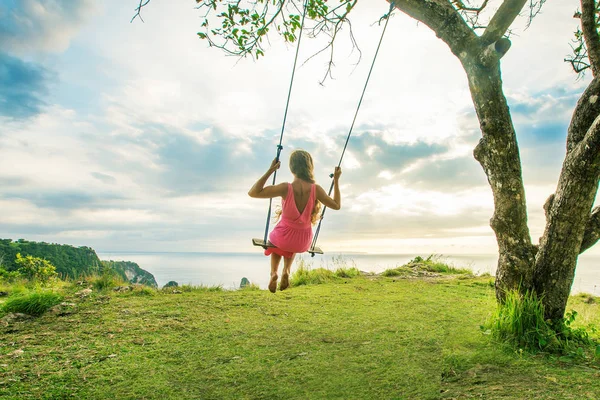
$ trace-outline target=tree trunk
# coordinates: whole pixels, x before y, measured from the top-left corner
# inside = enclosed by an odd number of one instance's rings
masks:
[[[499,60],[502,53],[494,54],[497,48],[507,50],[505,44],[499,43],[491,49],[484,49],[479,52],[480,56],[475,59],[466,57],[462,60],[468,77],[470,90],[482,131],[482,137],[473,154],[483,167],[493,192],[495,209],[490,224],[496,235],[499,251],[499,257],[496,275],[496,296],[501,303],[507,290],[515,289],[523,291],[531,289],[533,282],[533,271],[535,248],[532,244],[527,222],[526,203],[518,145],[508,106],[502,88]]]

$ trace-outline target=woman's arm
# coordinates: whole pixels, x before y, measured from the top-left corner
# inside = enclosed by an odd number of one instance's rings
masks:
[[[339,179],[342,173],[340,167],[336,167],[334,174],[334,197],[332,198],[327,194],[321,186],[317,185],[316,192],[317,190],[317,199],[323,204],[327,207],[338,211],[341,207],[341,197],[339,185]]]
[[[280,162],[274,159],[270,167],[266,173],[252,186],[248,193],[249,196],[255,198],[263,198],[284,197],[287,193],[287,183],[281,183],[276,185],[264,187],[268,179],[276,170],[280,168]]]

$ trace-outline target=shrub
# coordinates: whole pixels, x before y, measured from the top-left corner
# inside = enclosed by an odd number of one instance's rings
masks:
[[[22,313],[35,316],[41,315],[49,309],[62,301],[62,296],[53,292],[32,292],[27,294],[21,294],[10,297],[3,305],[2,309],[6,312]]]
[[[0,268],[0,282],[4,282],[11,283],[15,282],[22,275],[17,271],[8,271],[1,267]]]
[[[40,282],[45,284],[57,276],[56,269],[50,262],[42,258],[30,256],[22,257],[20,253],[17,253],[15,262],[19,266],[18,270],[21,275],[32,281]]]

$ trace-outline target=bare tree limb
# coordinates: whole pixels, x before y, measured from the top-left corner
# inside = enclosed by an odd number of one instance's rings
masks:
[[[481,37],[481,40],[484,45],[488,45],[497,41],[503,36],[522,10],[528,0],[505,0],[492,18],[486,29]]]
[[[582,11],[581,16],[582,30],[587,50],[587,54],[592,71],[594,77],[598,76],[600,69],[600,36],[599,38],[596,22],[596,0],[581,0]]]
[[[144,21],[141,15],[141,9],[145,6],[151,1],[149,0],[140,0],[139,3],[138,7],[135,9],[136,13],[135,14],[132,18],[130,22],[131,24],[135,19],[136,17],[140,17],[139,18],[143,23]]]
[[[595,244],[600,240],[600,206],[594,208],[591,213],[585,231],[583,240],[581,246],[580,250],[580,254],[587,250]]]
[[[574,40],[579,46],[575,47],[571,44],[570,44],[573,54],[566,57],[563,61],[570,63],[573,70],[578,74],[580,78],[584,76],[587,69],[591,68],[591,65],[589,63],[589,59],[586,46],[582,45],[581,38]],[[575,35],[583,35],[581,31],[579,30],[575,32]]]
[[[546,0],[529,0],[530,4],[529,5],[529,17],[527,26],[529,27],[533,19],[538,15],[541,10],[542,6],[545,4]]]
[[[334,66],[335,46],[334,48],[335,41],[339,32],[344,24],[348,24],[350,32],[349,36],[353,47],[358,49],[359,57],[363,54],[358,47],[354,35],[351,22],[347,17],[357,3],[357,0],[348,3],[344,8],[344,13],[340,15],[336,13],[337,9],[341,8],[341,5],[330,12],[335,15],[335,19],[330,18],[326,18],[313,29],[310,35],[311,37],[315,37],[325,29],[328,28],[328,24],[333,24],[333,33],[329,34],[330,39],[327,45],[316,53],[309,57],[303,64],[303,65],[321,53],[329,49],[329,59],[327,69],[322,80],[319,82],[322,86],[328,77],[333,80],[332,69]]]

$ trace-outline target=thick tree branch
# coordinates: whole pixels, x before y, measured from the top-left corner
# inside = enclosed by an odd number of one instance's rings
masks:
[[[595,207],[591,214],[585,229],[584,236],[581,246],[580,250],[580,254],[587,250],[595,244],[600,240],[600,205],[599,207]]]
[[[587,55],[589,59],[592,71],[594,77],[598,76],[598,72],[600,71],[600,38],[598,34],[596,23],[596,0],[581,0],[582,12],[581,14],[582,30],[587,50]]]
[[[590,83],[578,101],[574,111],[568,131],[567,144],[567,153],[571,152],[585,136],[588,130],[598,115],[600,115],[600,77],[595,77]]]
[[[427,1],[419,0],[387,0],[391,3],[393,2],[396,8],[413,18],[424,23],[435,32],[437,36],[445,42],[450,48],[453,53],[458,56],[473,43],[478,40],[478,37],[462,18],[457,10],[446,0],[431,0]]]
[[[600,115],[597,115],[584,137],[570,153],[565,157],[565,164],[571,160],[578,163],[578,165],[585,165],[587,170],[594,168],[600,170]]]
[[[490,68],[497,64],[500,59],[504,56],[511,46],[511,41],[507,38],[501,38],[494,43],[493,43],[486,47],[480,55],[479,60],[481,64],[487,68]]]
[[[505,0],[492,18],[486,29],[481,37],[482,45],[488,45],[497,41],[502,37],[519,14],[527,2],[527,0]]]
[[[598,188],[600,173],[600,115],[595,118],[582,140],[566,155],[555,194],[547,209],[547,222],[535,260],[534,288],[536,293],[544,298],[545,318],[557,321],[563,317],[568,297],[574,277],[577,260],[584,244],[588,246],[593,243],[596,232],[590,213]],[[586,238],[586,232],[589,228],[589,234]]]

